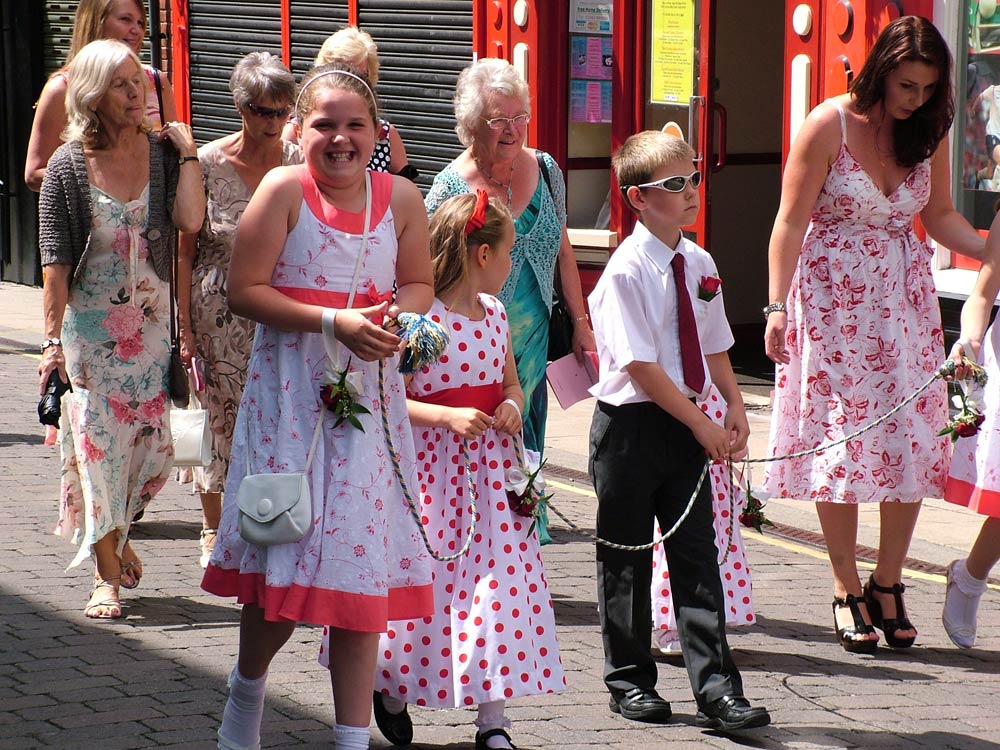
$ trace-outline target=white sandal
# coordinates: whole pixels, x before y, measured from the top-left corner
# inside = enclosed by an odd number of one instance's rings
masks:
[[[217,529],[202,529],[200,533],[200,545],[201,549],[200,564],[203,569],[208,566],[215,544],[217,537]]]

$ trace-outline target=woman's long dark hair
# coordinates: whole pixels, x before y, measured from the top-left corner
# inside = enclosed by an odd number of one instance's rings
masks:
[[[866,114],[884,100],[886,82],[889,75],[905,62],[920,62],[934,67],[938,73],[938,80],[930,99],[905,120],[896,120],[894,130],[894,148],[897,162],[903,166],[912,167],[932,154],[950,127],[954,116],[954,105],[951,78],[952,59],[948,48],[940,33],[929,20],[916,16],[903,16],[890,23],[880,34],[857,77],[852,82],[849,89],[859,110]]]

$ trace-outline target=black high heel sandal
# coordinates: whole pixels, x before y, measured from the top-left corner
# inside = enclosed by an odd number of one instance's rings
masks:
[[[905,585],[900,582],[890,587],[879,585],[871,574],[868,581],[863,588],[863,593],[873,625],[883,631],[888,646],[895,648],[909,648],[914,644],[916,636],[905,638],[896,637],[895,632],[902,630],[916,630],[907,616],[903,599]],[[872,593],[893,594],[897,616],[893,618],[884,618],[881,604]]]
[[[859,605],[865,600],[848,593],[844,598],[834,598],[832,606],[834,615],[834,625],[837,640],[845,650],[851,653],[872,654],[876,652],[878,641],[873,639],[857,640],[857,636],[875,634],[874,626],[865,623]],[[849,608],[854,622],[853,626],[839,628],[836,617],[837,609],[845,607]]]

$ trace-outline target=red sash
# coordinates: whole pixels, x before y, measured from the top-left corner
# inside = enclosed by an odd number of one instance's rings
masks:
[[[493,384],[477,386],[461,386],[442,390],[427,394],[419,395],[407,394],[408,398],[419,402],[458,408],[467,407],[475,408],[487,414],[492,415],[503,400],[503,385],[500,381]]]

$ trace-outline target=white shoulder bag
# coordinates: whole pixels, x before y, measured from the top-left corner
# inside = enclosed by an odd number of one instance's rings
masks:
[[[193,358],[191,371],[193,383],[190,390],[191,394],[187,408],[172,407],[169,412],[171,435],[174,451],[173,466],[178,467],[203,467],[211,464],[213,442],[208,413],[200,404],[197,393],[202,390],[200,379],[197,373],[197,363]]]
[[[321,407],[317,420],[305,466],[302,472],[281,474],[273,473],[253,474],[250,461],[251,449],[249,418],[246,423],[247,433],[246,456],[247,472],[237,490],[238,522],[240,536],[249,543],[262,547],[295,542],[303,538],[312,523],[313,512],[308,475],[322,429],[325,407]],[[362,242],[346,307],[352,307],[363,259],[367,248],[371,207],[371,193],[370,174],[366,173],[366,202]],[[324,330],[324,343],[330,356],[332,329],[328,334]]]

